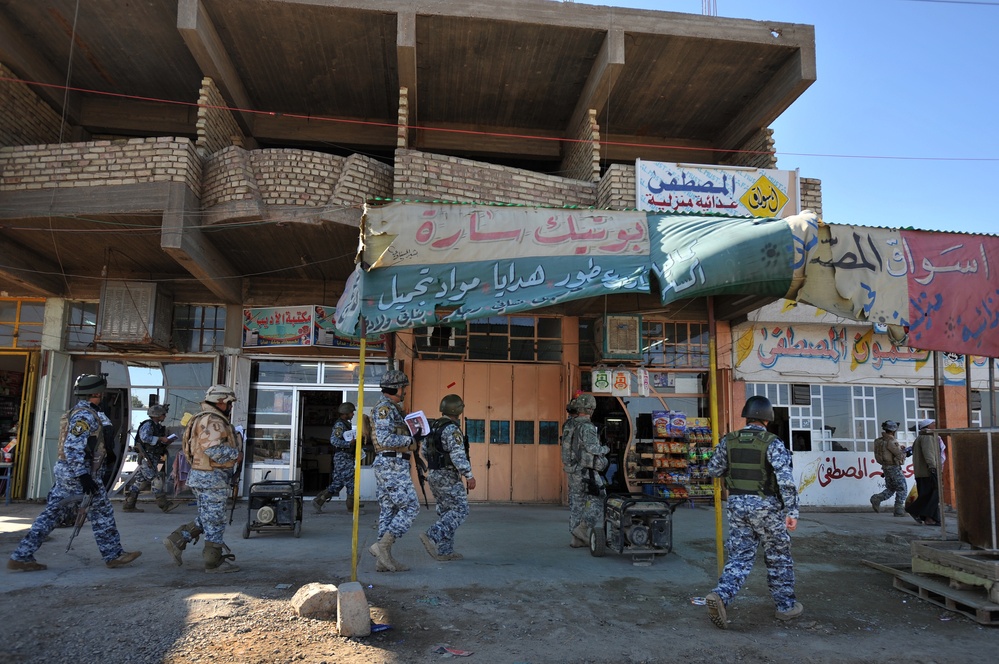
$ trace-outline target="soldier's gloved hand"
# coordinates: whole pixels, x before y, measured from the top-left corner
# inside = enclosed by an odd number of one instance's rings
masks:
[[[81,475],[77,478],[80,482],[85,493],[89,495],[96,495],[100,490],[99,486],[89,473]]]
[[[117,457],[113,450],[109,449],[106,449],[105,454],[105,464],[108,468],[112,468],[116,465]]]

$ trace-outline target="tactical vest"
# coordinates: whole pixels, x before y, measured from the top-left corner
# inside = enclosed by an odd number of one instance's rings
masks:
[[[572,447],[573,437],[573,433],[575,429],[575,417],[570,417],[566,422],[563,427],[561,443],[561,459],[564,467],[568,467],[577,463],[573,458],[573,451]]]
[[[431,426],[431,432],[424,440],[424,452],[429,470],[434,470],[445,468],[457,470],[449,453],[444,450],[442,438],[443,432],[448,424],[459,425],[451,419],[445,417],[432,421]],[[470,452],[469,439],[466,433],[463,437],[464,450],[467,457],[470,461]]]
[[[86,446],[88,454],[85,455],[92,464],[94,459],[100,458],[103,459],[105,455],[104,428],[100,421],[100,417],[97,414],[96,409],[92,409],[98,421],[99,427],[97,433],[88,437]],[[88,406],[72,409],[60,417],[60,422],[59,441],[57,451],[58,460],[66,461],[64,449],[66,439],[68,435],[68,423],[75,413],[88,411]]]
[[[769,445],[778,438],[770,432],[752,429],[743,429],[737,432],[731,432],[725,436],[728,459],[728,472],[725,479],[730,495],[747,495],[774,496],[778,495],[776,477],[766,455]]]
[[[136,445],[142,451],[157,456],[162,456],[166,451],[168,445],[158,442],[148,445],[141,440],[139,433],[146,423],[152,423],[152,433],[157,439],[166,435],[166,426],[151,419],[148,419],[139,424],[136,430],[135,441]]]
[[[236,463],[235,459],[218,465],[205,452],[206,448],[219,444],[223,444],[239,450],[240,444],[239,437],[229,420],[220,413],[203,411],[190,420],[183,437],[183,452],[193,470],[206,471],[223,468],[233,468]],[[197,425],[202,420],[206,420],[206,428],[211,420],[218,420],[221,424],[221,435],[217,438],[213,438],[201,436],[196,440],[194,435]]]

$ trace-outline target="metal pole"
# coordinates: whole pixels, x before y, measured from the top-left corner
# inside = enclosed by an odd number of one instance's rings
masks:
[[[353,498],[354,502],[353,509],[351,571],[351,581],[357,581],[358,546],[360,486],[361,482],[361,460],[363,455],[364,423],[364,389],[366,342],[366,320],[361,316],[360,321],[360,354],[357,410],[358,416],[357,437],[355,441],[355,465]]]
[[[718,395],[717,378],[717,344],[716,325],[713,308],[714,300],[710,295],[707,299],[707,306],[709,329],[709,406],[711,422],[711,428],[712,450],[716,449],[719,442],[719,424],[717,399]],[[721,482],[720,478],[716,478],[712,481],[713,486],[715,517],[716,543],[716,553],[718,573],[720,578],[724,568],[724,541],[722,529]]]

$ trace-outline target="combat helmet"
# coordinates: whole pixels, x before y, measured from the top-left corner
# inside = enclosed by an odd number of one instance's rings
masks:
[[[384,389],[388,388],[395,389],[408,386],[410,381],[404,372],[397,370],[387,370],[380,380],[380,388]]]
[[[576,397],[575,401],[577,410],[581,413],[584,412],[592,413],[596,407],[595,396],[588,394],[583,394]]]
[[[92,374],[82,374],[76,380],[74,386],[74,395],[86,397],[95,394],[104,393],[107,388],[107,380],[103,376]]]
[[[763,396],[759,395],[748,397],[741,414],[742,418],[771,422],[774,418],[774,412],[770,400]]]
[[[442,398],[440,405],[440,411],[443,415],[451,417],[457,417],[463,412],[465,404],[460,396],[455,394],[449,394]]]
[[[220,384],[217,384],[210,387],[206,392],[204,402],[215,403],[219,401],[224,401],[227,403],[231,403],[237,400],[234,391],[228,386]]]
[[[338,413],[341,415],[353,415],[356,410],[356,408],[354,404],[350,402],[345,402],[340,404],[338,408]]]
[[[156,404],[151,406],[147,410],[147,416],[151,418],[161,417],[161,416],[165,417],[168,413],[169,405]]]
[[[892,420],[887,420],[882,423],[882,430],[889,432],[896,432],[899,426],[898,423]]]

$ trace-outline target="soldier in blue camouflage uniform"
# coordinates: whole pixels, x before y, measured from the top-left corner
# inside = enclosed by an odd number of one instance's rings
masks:
[[[355,462],[355,455],[356,433],[352,428],[351,424],[356,408],[353,403],[345,402],[338,407],[338,417],[333,426],[330,438],[330,443],[334,449],[333,464],[333,471],[330,485],[313,499],[313,507],[317,512],[321,512],[323,505],[333,497],[338,496],[341,490],[346,487],[346,510],[352,513],[354,504]]]
[[[469,513],[467,493],[476,487],[468,455],[468,441],[460,429],[459,419],[465,405],[459,395],[450,394],[441,399],[440,412],[444,416],[433,425],[430,435],[423,438],[424,450],[429,470],[427,478],[436,502],[437,520],[420,538],[429,554],[437,560],[446,561],[461,559],[462,555],[454,551],[454,537],[457,529],[466,519]],[[462,477],[466,478],[467,488],[462,482]]]
[[[140,459],[124,502],[123,512],[145,512],[135,505],[142,488],[151,487],[156,498],[157,505],[165,514],[178,507],[179,503],[169,500],[164,490],[163,473],[158,467],[163,461],[163,457],[170,442],[163,423],[168,413],[168,406],[159,404],[148,407],[147,411],[148,419],[140,424],[136,433],[135,447]]]
[[[105,488],[100,481],[104,468],[95,468],[95,460],[104,457],[104,419],[98,408],[107,386],[106,379],[101,376],[85,374],[78,377],[74,387],[74,394],[80,399],[69,413],[66,434],[59,444],[58,460],[54,467],[55,485],[48,495],[46,507],[33,523],[31,529],[11,555],[7,565],[7,569],[21,571],[37,571],[46,569],[46,565],[36,562],[34,554],[54,528],[62,508],[60,504],[65,498],[87,494],[93,497],[87,512],[98,548],[108,568],[117,568],[126,565],[140,556],[141,552],[125,552],[121,545],[112,507]]]
[[[200,412],[189,421],[183,437],[183,451],[191,466],[187,484],[194,492],[198,502],[198,516],[195,521],[186,524],[173,531],[164,541],[164,545],[178,566],[182,565],[182,554],[188,543],[196,543],[202,533],[205,537],[203,556],[205,573],[226,573],[239,571],[239,567],[229,562],[235,558],[223,540],[226,523],[225,509],[227,500],[232,490],[232,480],[243,462],[242,437],[231,424],[229,417],[236,396],[232,389],[224,385],[213,385],[208,389]]]
[[[372,411],[375,457],[373,464],[379,508],[378,531],[379,540],[369,548],[369,552],[376,557],[376,571],[405,571],[409,568],[392,557],[391,549],[395,541],[408,531],[419,512],[419,502],[412,480],[410,464],[411,454],[418,449],[418,441],[411,436],[405,423],[401,403],[410,380],[402,371],[388,370],[380,381],[382,396]]]
[[[887,419],[882,425],[883,435],[874,441],[874,452],[875,460],[881,465],[886,488],[882,492],[872,495],[870,501],[874,512],[880,512],[880,503],[895,494],[893,517],[905,517],[904,505],[907,493],[907,484],[902,471],[902,467],[906,458],[906,452],[896,438],[897,422]]]
[[[789,621],[801,615],[804,607],[795,598],[795,582],[789,532],[796,529],[799,512],[798,496],[792,475],[792,463],[790,453],[780,439],[767,431],[766,426],[773,418],[773,407],[764,396],[752,396],[746,401],[742,413],[748,426],[738,431],[727,434],[715,449],[708,466],[709,475],[724,478],[729,494],[728,503],[729,537],[727,544],[728,561],[715,589],[706,596],[710,619],[718,628],[727,629],[726,606],[742,587],[753,566],[757,549],[762,543],[768,574],[768,587],[776,607],[776,618]]]
[[[603,513],[603,498],[605,494],[605,481],[601,474],[607,468],[608,462],[606,458],[609,448],[600,443],[597,429],[590,419],[596,407],[595,397],[584,393],[574,400],[578,414],[571,426],[567,428],[566,438],[563,442],[563,461],[568,477],[569,493],[571,546],[578,548],[589,545],[590,530],[602,529]]]

